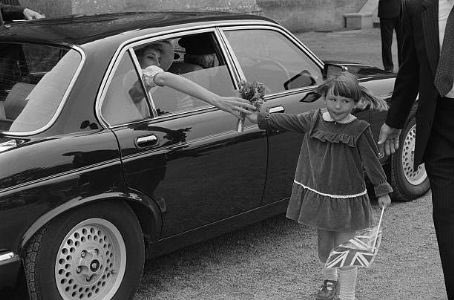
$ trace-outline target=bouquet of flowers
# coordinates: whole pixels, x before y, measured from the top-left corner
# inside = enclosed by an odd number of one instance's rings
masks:
[[[264,98],[265,94],[265,86],[261,83],[255,81],[250,83],[245,81],[241,81],[239,90],[240,96],[244,99],[249,100],[250,103],[255,106],[258,111],[261,107],[265,100]],[[237,127],[237,132],[243,132],[244,128],[245,115],[242,112],[241,116],[242,118],[238,120]]]

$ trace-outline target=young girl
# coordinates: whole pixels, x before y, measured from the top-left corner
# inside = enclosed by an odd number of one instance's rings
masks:
[[[369,105],[373,109],[385,110],[387,106],[385,102],[374,97],[359,85],[355,76],[344,71],[340,75],[328,80],[317,88],[317,94],[325,100],[326,108],[295,115],[279,113],[273,114],[254,112],[248,112],[247,117],[250,121],[258,123],[259,128],[270,130],[290,130],[304,134],[290,200],[287,211],[287,217],[300,223],[316,226],[318,233],[318,254],[321,262],[325,263],[332,248],[352,238],[356,231],[369,227],[374,223],[371,206],[367,193],[364,177],[364,169],[373,185],[380,207],[388,206],[391,201],[388,194],[392,191],[377,156],[378,151],[368,123],[355,117],[352,113],[353,108],[363,105]],[[344,267],[337,269],[323,269],[324,282],[317,294],[316,299],[334,299],[337,295],[339,299],[355,299],[355,291],[357,272],[357,267]]]

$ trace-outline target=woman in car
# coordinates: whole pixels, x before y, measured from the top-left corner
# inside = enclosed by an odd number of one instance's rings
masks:
[[[210,91],[190,80],[181,76],[167,71],[173,62],[174,52],[173,46],[170,41],[166,40],[152,43],[136,51],[139,63],[143,71],[144,83],[149,90],[155,87],[164,86],[170,87],[181,92],[206,102],[234,115],[239,118],[239,112],[243,109],[255,109],[248,101],[237,97],[222,97]],[[143,105],[142,94],[137,83],[129,92],[132,99],[139,106]]]

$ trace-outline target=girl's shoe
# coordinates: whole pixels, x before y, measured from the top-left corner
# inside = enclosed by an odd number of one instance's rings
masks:
[[[316,300],[332,300],[335,298],[337,290],[337,281],[329,280],[324,280],[323,284],[320,288],[316,296]]]

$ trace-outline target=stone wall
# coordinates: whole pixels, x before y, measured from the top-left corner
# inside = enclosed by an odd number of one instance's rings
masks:
[[[49,17],[61,16],[71,14],[88,14],[123,11],[164,10],[174,9],[185,10],[223,10],[265,15],[277,21],[292,31],[337,30],[344,28],[345,22],[343,15],[347,13],[358,12],[367,0],[107,0],[19,0],[21,4],[44,13]]]

